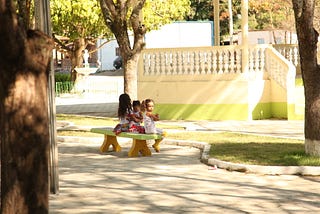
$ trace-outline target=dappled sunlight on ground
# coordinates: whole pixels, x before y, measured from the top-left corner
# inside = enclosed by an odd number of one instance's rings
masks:
[[[168,145],[162,145],[160,153],[153,153],[151,157],[128,158],[127,153],[131,144],[127,142],[121,143],[124,149],[118,153],[112,152],[101,154],[99,150],[100,142],[87,142],[59,142],[59,157],[60,191],[59,195],[50,195],[50,213],[208,213],[217,212],[238,213],[245,212],[258,213],[263,212],[286,213],[295,212],[293,213],[320,212],[319,196],[320,198],[320,177],[280,176],[266,176],[231,172],[219,169],[213,169],[199,162],[200,150],[193,148]]]

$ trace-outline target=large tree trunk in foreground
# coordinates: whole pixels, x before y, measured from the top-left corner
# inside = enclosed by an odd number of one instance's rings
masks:
[[[38,31],[27,31],[19,23],[15,11],[10,0],[0,0],[0,84],[1,88],[0,93],[0,132],[1,154],[1,213],[11,214],[12,213],[48,213],[48,160],[49,144],[47,80],[48,77],[47,68],[53,46],[53,41],[43,33]]]
[[[297,35],[298,35],[301,69],[305,92],[305,149],[306,153],[311,155],[320,156],[320,83],[320,68],[317,62],[317,50],[318,34],[313,25],[315,1],[313,0],[292,0],[295,15]]]

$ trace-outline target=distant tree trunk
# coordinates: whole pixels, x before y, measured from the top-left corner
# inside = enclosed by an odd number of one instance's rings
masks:
[[[0,83],[1,87],[0,94],[0,132],[1,154],[1,213],[9,214],[14,213],[48,213],[48,159],[49,145],[47,81],[48,76],[47,69],[53,47],[53,41],[47,36],[39,31],[27,31],[19,21],[16,15],[16,11],[11,0],[0,0]]]
[[[131,99],[135,100],[136,98],[137,100],[137,71],[138,61],[140,54],[135,54],[134,56],[128,59],[125,57],[123,58],[124,72],[124,92],[130,95]]]
[[[75,40],[73,44],[74,44],[74,48],[73,46],[70,56],[71,55],[72,68],[71,71],[71,81],[76,81],[77,76],[76,73],[75,68],[83,67],[83,51],[86,47],[86,43],[84,38],[80,38],[76,40]]]
[[[320,156],[320,83],[320,68],[317,62],[317,43],[319,34],[314,28],[313,21],[315,4],[314,0],[293,0],[293,7],[295,15],[296,27],[299,44],[299,50],[302,76],[304,84],[305,94],[305,149],[306,153],[317,156]]]
[[[117,1],[115,4],[112,0],[100,0],[100,3],[105,22],[108,27],[112,32],[115,36],[120,49],[121,55],[123,60],[124,74],[124,92],[130,95],[131,99],[137,99],[137,67],[139,56],[145,44],[143,39],[146,32],[145,28],[141,21],[141,12],[143,7],[145,3],[145,0],[139,0],[130,2],[132,3],[125,4],[121,1]],[[133,44],[131,47],[128,31],[128,26],[132,26],[133,36]],[[128,17],[128,11],[132,11],[129,20]]]
[[[126,26],[120,25],[115,34],[120,50],[123,61],[124,75],[124,92],[130,95],[131,99],[137,99],[137,71],[138,61],[139,57],[144,45],[143,37],[145,33],[145,29],[140,26],[134,26],[137,33],[135,35],[133,49],[131,49],[130,41],[128,36],[123,33],[127,30]]]

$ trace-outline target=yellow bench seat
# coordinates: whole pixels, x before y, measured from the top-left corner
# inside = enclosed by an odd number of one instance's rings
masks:
[[[162,140],[163,140],[163,136],[159,134],[143,134],[127,132],[121,132],[121,133],[117,135],[113,132],[113,128],[108,127],[106,128],[92,128],[90,131],[94,133],[103,134],[104,136],[104,140],[100,148],[100,152],[105,152],[109,151],[109,147],[111,146],[113,147],[113,151],[117,152],[121,152],[121,147],[117,141],[117,137],[119,137],[132,138],[133,140],[132,146],[128,154],[129,157],[138,157],[140,152],[143,156],[151,156],[151,152],[147,144],[147,140],[155,140],[155,143],[151,146],[155,149],[156,153],[160,151],[160,147],[159,145]]]

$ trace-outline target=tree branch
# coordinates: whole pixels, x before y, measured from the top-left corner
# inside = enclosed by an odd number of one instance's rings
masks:
[[[54,35],[56,34],[53,34],[53,38],[54,42],[55,42],[63,49],[69,52],[70,51],[72,51],[72,49],[66,45],[60,40]]]
[[[93,53],[100,49],[101,48],[106,44],[110,42],[116,40],[114,39],[110,39],[112,40],[108,40],[104,42],[98,47],[90,51],[89,50],[89,54]]]
[[[143,41],[143,38],[146,32],[146,29],[142,22],[141,24],[140,16],[141,12],[146,0],[139,0],[135,6],[134,7],[130,17],[130,22],[133,29],[134,35],[134,41],[133,52],[135,52],[139,51],[143,48],[144,44],[142,41]]]
[[[112,25],[114,22],[114,17],[118,16],[117,15],[116,12],[116,8],[114,3],[113,0],[100,0],[100,5],[102,13],[103,14],[106,25],[111,29],[112,29]]]

